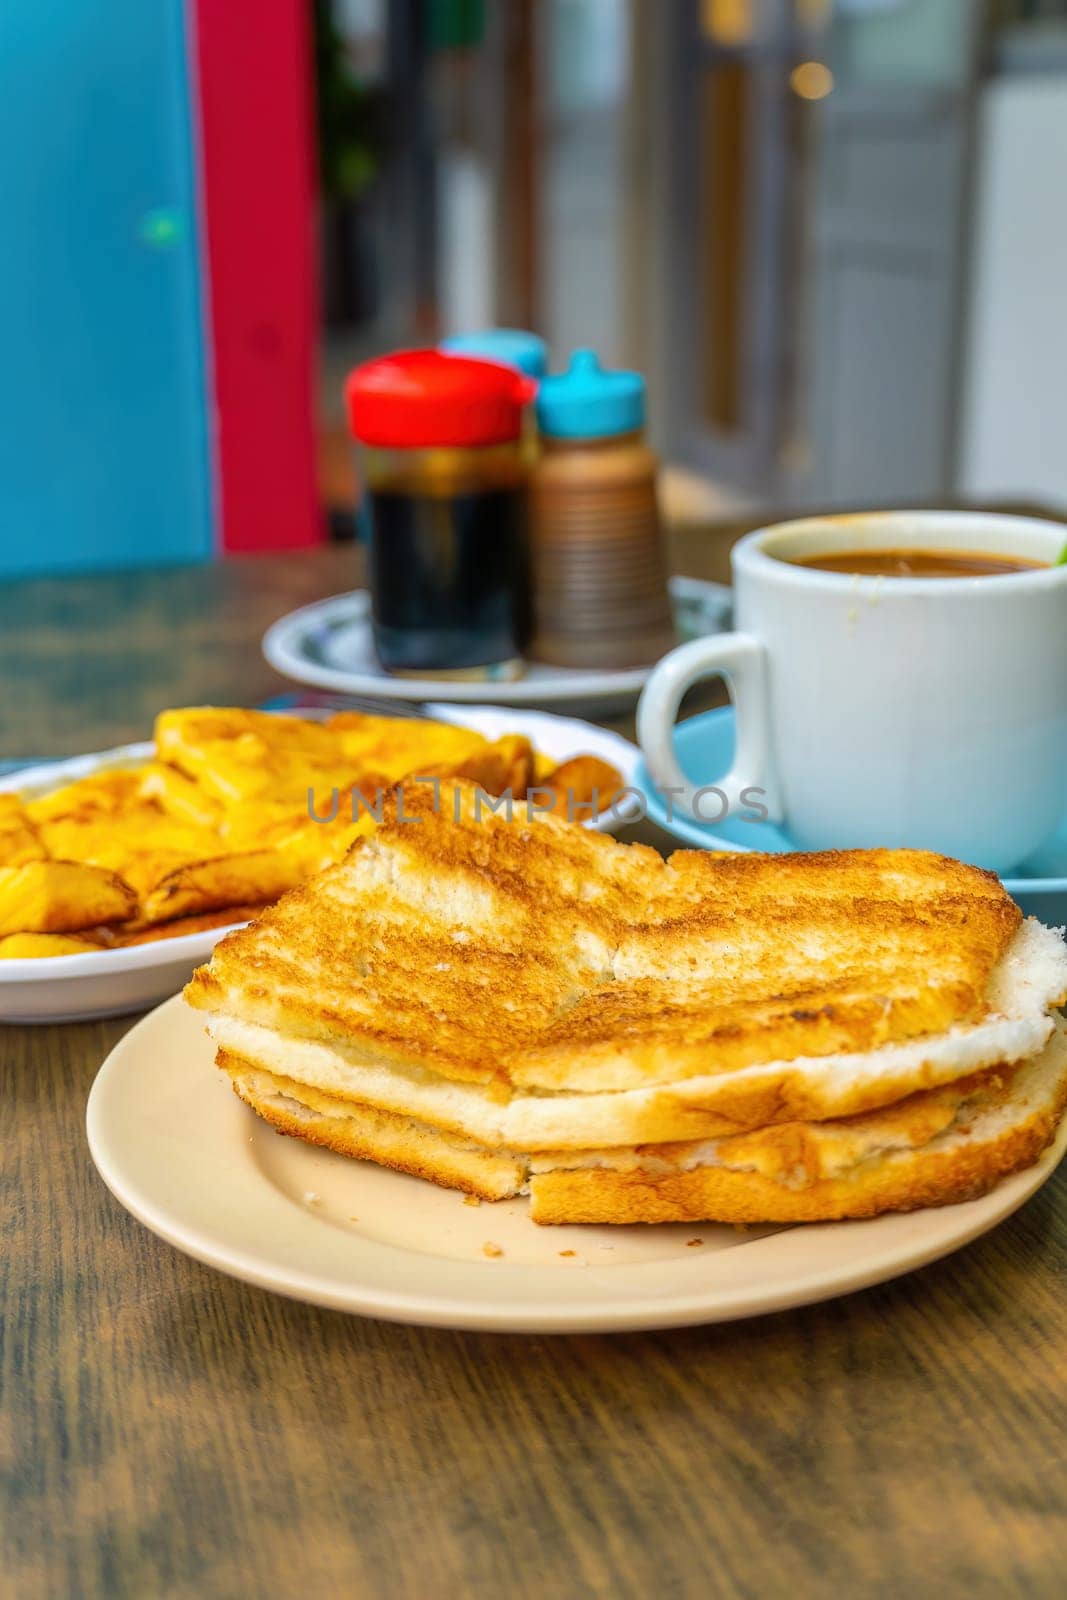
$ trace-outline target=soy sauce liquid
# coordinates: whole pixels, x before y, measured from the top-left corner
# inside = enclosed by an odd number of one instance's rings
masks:
[[[408,672],[458,670],[507,665],[521,658],[530,637],[527,541],[523,497],[519,488],[470,491],[448,498],[377,489],[370,496],[371,529],[369,555],[375,647],[384,668]]]
[[[508,482],[471,483],[469,475],[453,485],[434,484],[432,493],[418,477],[372,483],[365,503],[374,641],[381,664],[388,670],[410,673],[507,669],[519,662],[529,641],[531,628],[525,495],[521,476],[512,472]]]

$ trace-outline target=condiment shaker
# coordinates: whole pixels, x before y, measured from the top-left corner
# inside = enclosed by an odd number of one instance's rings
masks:
[[[516,370],[491,362],[429,349],[389,355],[356,368],[345,385],[350,427],[357,444],[362,499],[359,517],[366,532],[374,645],[383,668],[401,675],[506,679],[521,676],[531,626],[526,503],[526,461],[522,443],[522,408],[533,398],[534,384]]]
[[[531,547],[534,581],[534,637],[530,653],[542,662],[584,669],[628,668],[650,663],[675,644],[656,490],[658,460],[644,440],[645,384],[639,372],[603,370],[593,350],[576,350],[567,373],[545,378],[538,388],[536,413],[541,445],[530,483]]]

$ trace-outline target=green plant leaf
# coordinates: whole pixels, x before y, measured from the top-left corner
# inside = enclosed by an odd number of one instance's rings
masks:
[[[1067,544],[1066,542],[1055,564],[1060,565],[1067,564]]]

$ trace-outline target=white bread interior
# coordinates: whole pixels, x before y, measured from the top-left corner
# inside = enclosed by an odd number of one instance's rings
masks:
[[[989,1015],[981,1022],[957,1025],[944,1033],[882,1046],[870,1051],[776,1061],[649,1088],[589,1093],[530,1091],[503,1084],[462,1082],[416,1066],[400,1066],[369,1057],[360,1047],[295,1036],[221,1013],[209,1018],[208,1032],[218,1046],[265,1071],[317,1089],[333,1097],[412,1117],[486,1146],[528,1153],[548,1149],[584,1149],[713,1137],[770,1123],[843,1117],[887,1105],[917,1090],[951,1082],[995,1063],[1022,1061],[1042,1050],[1054,1026],[1047,1010],[1067,992],[1067,948],[1060,933],[1030,919],[1022,924],[993,972],[989,988]]]
[[[1032,1163],[1050,1141],[1067,1098],[1067,1029],[1060,1021],[1046,1049],[1020,1067],[994,1069],[953,1087],[920,1092],[897,1108],[825,1123],[787,1124],[718,1140],[580,1152],[545,1151],[533,1156],[502,1149],[491,1151],[411,1118],[339,1099],[267,1072],[221,1050],[219,1058],[242,1099],[280,1131],[492,1200],[529,1193],[534,1221],[617,1223],[670,1221],[773,1222],[826,1220],[951,1202],[984,1193],[1009,1172]]]

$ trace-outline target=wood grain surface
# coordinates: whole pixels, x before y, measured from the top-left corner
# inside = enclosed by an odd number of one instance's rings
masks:
[[[0,1480],[0,1594],[22,1600],[363,1596],[646,1600],[650,1597],[1059,1596],[1066,1591],[1067,1177],[1062,1171],[1020,1214],[968,1249],[903,1280],[820,1307],[709,1329],[595,1338],[500,1337],[403,1328],[306,1308],[232,1281],[179,1255],[138,1225],[109,1195],[91,1167],[82,1127],[86,1096],[100,1061],[133,1019],[3,1031]],[[185,571],[21,584],[0,591],[0,664],[4,685],[1,755],[69,753],[147,734],[157,708],[200,699],[255,702],[279,686],[258,655],[259,633],[283,609],[354,582],[351,550]],[[686,568],[719,576],[719,553],[692,549]]]

